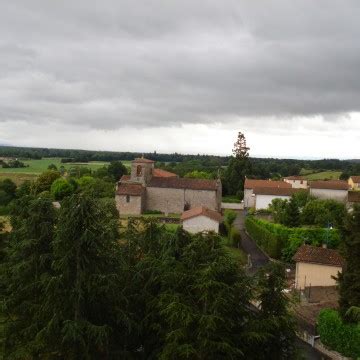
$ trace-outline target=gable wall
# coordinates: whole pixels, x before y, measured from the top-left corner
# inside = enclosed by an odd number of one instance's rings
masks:
[[[116,205],[117,209],[118,210],[120,215],[139,215],[142,213],[143,209],[143,196],[130,196],[130,201],[126,203],[126,195],[116,195],[115,198]]]

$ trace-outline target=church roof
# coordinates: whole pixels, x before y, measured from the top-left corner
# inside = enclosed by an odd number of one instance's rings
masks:
[[[130,183],[122,183],[118,185],[118,188],[116,192],[117,195],[126,195],[137,196],[141,196],[144,190],[145,190],[142,184]]]
[[[164,188],[176,188],[181,189],[202,190],[217,190],[218,186],[217,180],[199,179],[186,178],[164,177],[153,177],[150,181],[147,186],[149,187]]]
[[[222,217],[221,214],[215,211],[209,209],[203,206],[199,206],[186,211],[182,213],[181,220],[183,221],[194,217],[201,216],[205,216],[215,221],[220,222],[222,221]]]
[[[157,168],[156,168],[154,169],[153,170],[153,176],[156,177],[178,177],[178,175],[174,173],[161,169]]]
[[[155,163],[155,161],[149,159],[141,158],[136,158],[132,161],[138,163]]]

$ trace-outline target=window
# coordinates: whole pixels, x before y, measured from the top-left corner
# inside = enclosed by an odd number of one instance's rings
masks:
[[[142,175],[142,167],[143,166],[139,165],[138,164],[136,172],[138,178],[139,177]]]
[[[126,202],[129,203],[130,201],[130,195],[126,195]]]

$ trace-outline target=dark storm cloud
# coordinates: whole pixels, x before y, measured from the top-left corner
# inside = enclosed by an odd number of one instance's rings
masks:
[[[143,127],[172,126],[188,123],[228,123],[236,119],[247,118],[254,128],[266,120],[270,124],[280,121],[284,129],[294,126],[293,117],[323,115],[325,120],[332,122],[340,121],[338,115],[360,110],[360,77],[358,69],[360,61],[360,5],[358,1],[253,1],[152,1],[122,1],[116,0],[84,1],[13,0],[0,4],[0,122],[20,121],[36,124],[58,123],[100,129],[112,129],[124,127]]]

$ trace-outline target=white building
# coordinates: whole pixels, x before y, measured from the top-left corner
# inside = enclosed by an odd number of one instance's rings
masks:
[[[244,207],[247,208],[251,208],[255,207],[255,197],[254,190],[257,188],[291,188],[291,185],[283,181],[262,180],[252,179],[245,179],[244,190]]]
[[[297,251],[293,258],[296,263],[295,288],[299,290],[302,290],[308,287],[320,286],[323,287],[336,285],[336,280],[332,277],[337,277],[338,273],[342,271],[344,261],[337,251],[335,250],[307,245],[302,245]]]
[[[307,189],[308,185],[308,183],[306,179],[304,177],[300,176],[288,176],[290,177],[286,177],[282,180],[287,183],[291,185],[293,189],[294,188]]]
[[[219,232],[219,225],[222,220],[221,214],[217,212],[202,206],[188,210],[184,212],[181,217],[182,225],[183,225],[183,229],[191,233],[196,233],[206,231],[213,231],[217,233]]]
[[[323,180],[319,181],[311,181],[309,186],[310,188],[310,195],[320,199],[330,199],[335,200],[341,202],[346,202],[347,200],[349,187],[348,182],[339,180]]]
[[[291,196],[295,193],[301,191],[306,191],[301,189],[287,188],[266,188],[254,188],[255,200],[255,210],[263,209],[267,209],[273,200],[275,199],[290,200]]]

